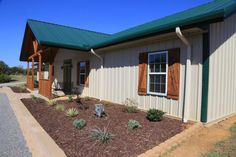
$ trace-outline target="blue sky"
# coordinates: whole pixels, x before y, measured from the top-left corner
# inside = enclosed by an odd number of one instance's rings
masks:
[[[205,3],[212,1],[210,0],[36,0],[0,0],[0,60],[2,60],[10,66],[16,66],[21,65],[26,66],[26,63],[18,61],[26,23],[26,19],[33,19],[45,21],[92,30],[107,33],[115,33],[122,30],[172,14]]]

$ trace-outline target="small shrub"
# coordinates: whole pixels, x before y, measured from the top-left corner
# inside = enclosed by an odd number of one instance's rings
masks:
[[[161,121],[162,120],[165,113],[166,112],[160,111],[162,110],[153,109],[149,109],[147,113],[147,119],[151,121]]]
[[[141,127],[140,123],[137,121],[132,119],[128,121],[128,127],[131,129],[136,129]]]
[[[73,102],[73,97],[74,96],[70,95],[68,97],[68,102]]]
[[[55,100],[49,100],[48,104],[49,106],[53,106],[57,105],[57,101]]]
[[[60,111],[64,111],[65,109],[64,105],[62,104],[57,104],[55,108],[56,108],[56,110]]]
[[[74,116],[78,115],[78,110],[75,108],[70,108],[68,109],[67,109],[65,113],[66,115],[66,116],[70,117],[74,117]]]
[[[83,119],[77,119],[73,121],[73,125],[76,127],[74,128],[81,129],[86,125],[86,121]]]
[[[84,99],[86,101],[90,101],[92,99],[88,96],[85,96]]]
[[[128,98],[127,98],[123,104],[124,105],[123,112],[132,113],[137,113],[138,111],[138,107],[137,109],[138,104],[139,103],[135,102],[136,101]]]
[[[31,99],[32,99],[34,103],[40,103],[41,102],[40,98],[36,97],[35,95],[31,95]]]
[[[103,127],[105,128],[101,129],[98,127],[93,128],[95,129],[91,129],[90,133],[93,138],[101,142],[101,143],[105,143],[106,142],[111,138],[114,136],[114,135],[108,132],[108,127]]]

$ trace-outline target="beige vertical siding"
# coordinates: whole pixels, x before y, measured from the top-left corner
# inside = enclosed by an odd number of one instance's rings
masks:
[[[223,22],[215,23],[210,26],[210,56],[209,69],[209,83],[208,106],[208,122],[215,120],[236,112],[236,80],[235,82],[236,74],[236,63],[235,65],[236,57],[236,34],[235,36],[236,28],[236,13],[228,18]]]
[[[164,111],[173,116],[181,118],[183,110],[183,99],[184,79],[185,73],[186,51],[186,46],[177,38],[164,41],[160,41],[150,44],[145,44],[145,46],[134,45],[129,47],[122,47],[100,53],[104,58],[104,68],[102,72],[103,78],[103,86],[101,96],[99,91],[100,79],[100,63],[99,59],[92,55],[86,55],[85,53],[81,52],[65,50],[60,50],[55,60],[55,79],[62,83],[62,72],[61,68],[64,59],[73,59],[73,75],[72,73],[73,82],[76,82],[76,63],[80,60],[90,59],[91,69],[89,80],[89,88],[81,88],[83,91],[83,95],[87,95],[98,98],[102,96],[103,99],[119,103],[122,103],[127,98],[135,99],[139,103],[139,108],[143,109],[156,108]],[[140,51],[141,52],[158,51],[177,47],[181,47],[181,68],[180,91],[180,97],[178,101],[165,98],[166,97],[152,96],[140,96],[137,94],[138,80],[138,60]],[[191,36],[190,40],[192,44],[193,51],[192,58],[192,80],[190,114],[190,119],[195,120],[200,120],[201,95],[202,69],[202,35]]]

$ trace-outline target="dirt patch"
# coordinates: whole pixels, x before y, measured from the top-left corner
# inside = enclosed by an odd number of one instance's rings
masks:
[[[93,116],[95,108],[94,104],[99,102],[98,100],[92,99],[88,101],[82,100],[82,103],[90,107],[85,110],[81,110],[75,102],[68,103],[67,101],[60,101],[59,104],[65,104],[65,108],[76,107],[79,111],[78,117],[70,118],[66,117],[64,112],[55,111],[55,107],[49,106],[44,102],[40,103],[36,103],[29,99],[22,99],[22,101],[28,109],[40,124],[64,151],[68,157],[76,157],[80,156],[95,157],[104,157],[109,156],[118,157],[125,156],[129,157],[136,156],[150,149],[180,132],[185,128],[181,121],[164,117],[164,121],[158,122],[151,122],[146,119],[146,113],[141,111],[137,113],[123,113],[123,106],[116,104],[106,104],[105,109],[107,116],[103,118],[97,118]],[[90,137],[90,129],[96,126],[101,128],[105,127],[109,123],[108,131],[115,135],[108,143],[102,144]],[[73,127],[72,122],[77,118],[82,118],[86,120],[87,124],[82,130],[78,130]],[[127,125],[129,119],[134,119],[140,122],[142,127],[136,130],[129,129]]]
[[[228,119],[213,125],[209,127],[205,127],[198,133],[190,138],[190,140],[189,140],[167,155],[164,156],[167,157],[182,157],[188,154],[188,157],[198,157],[207,152],[213,149],[214,149],[216,143],[220,142],[221,141],[227,140],[230,136],[231,135],[229,129],[236,121],[236,116],[229,118]]]
[[[29,93],[29,92],[25,87],[17,86],[12,86],[14,87],[9,87],[11,88],[13,92],[18,93]]]

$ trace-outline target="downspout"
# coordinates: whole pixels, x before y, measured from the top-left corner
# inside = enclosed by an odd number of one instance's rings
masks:
[[[100,69],[101,69],[100,74],[100,87],[99,85],[100,90],[99,94],[100,100],[101,102],[102,98],[102,94],[103,82],[103,64],[104,64],[102,56],[101,56],[96,53],[95,52],[92,48],[90,51],[93,55],[94,55],[99,58],[101,62]]]
[[[187,56],[185,72],[185,78],[184,95],[184,100],[183,104],[184,104],[183,112],[183,116],[182,121],[186,123],[187,122],[189,117],[190,101],[190,91],[191,71],[190,67],[191,69],[191,56],[192,50],[190,42],[188,41],[182,33],[180,28],[178,27],[176,27],[176,33],[177,35],[180,39],[187,47]]]

